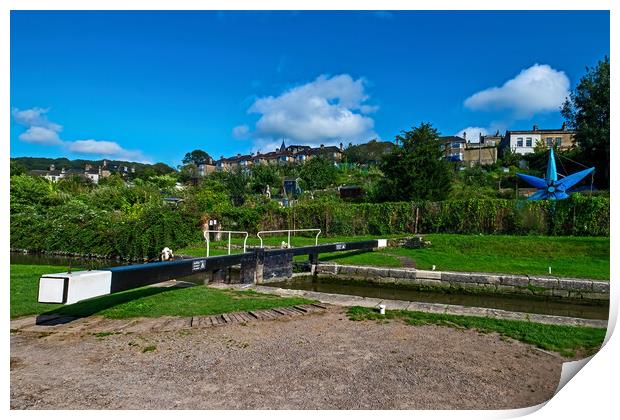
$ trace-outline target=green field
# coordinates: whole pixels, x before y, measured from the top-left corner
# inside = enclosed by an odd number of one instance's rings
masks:
[[[53,266],[12,264],[10,280],[10,318],[45,313],[82,317],[93,315],[99,315],[111,318],[174,316],[204,316],[231,312],[266,309],[289,306],[311,302],[301,298],[282,298],[272,295],[261,294],[251,291],[238,291],[215,289],[202,286],[183,288],[160,288],[148,287],[137,289],[67,305],[41,304],[37,302],[38,280],[44,274],[64,271],[67,267]]]
[[[518,340],[546,350],[558,352],[564,356],[571,357],[578,353],[588,355],[592,354],[600,348],[606,333],[606,329],[598,328],[549,325],[523,321],[507,320],[469,316],[461,316],[397,310],[387,311],[385,315],[380,315],[376,310],[360,307],[351,307],[347,313],[349,319],[357,321],[366,320],[376,320],[380,322],[398,319],[412,325],[424,325],[428,324],[459,328],[475,329],[483,333],[496,332],[503,336]]]
[[[536,236],[429,234],[423,236],[433,244],[429,247],[422,249],[390,248],[378,251],[361,253],[353,252],[322,254],[319,260],[337,262],[343,264],[368,265],[390,267],[400,267],[411,262],[419,269],[431,269],[434,264],[437,270],[468,271],[536,275],[547,275],[549,265],[553,276],[608,280],[610,276],[610,245],[609,238],[593,237],[558,237]],[[206,252],[205,244],[201,243],[175,251],[180,255],[205,256]],[[319,243],[328,243],[352,241],[381,238],[377,236],[365,236],[361,237],[343,237],[319,238]],[[212,243],[211,255],[226,254],[227,241]],[[291,242],[293,246],[314,245],[314,238],[295,237]],[[273,247],[288,239],[285,237],[272,237],[264,243]],[[257,238],[249,238],[248,244],[257,245]],[[390,238],[403,237],[403,235],[390,236]],[[236,238],[232,243],[241,244]],[[241,252],[240,248],[232,252]]]

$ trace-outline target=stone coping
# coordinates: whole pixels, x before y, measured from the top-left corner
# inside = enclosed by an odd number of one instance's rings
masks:
[[[303,297],[338,306],[359,306],[371,308],[376,308],[381,304],[386,305],[387,310],[403,310],[454,315],[486,317],[500,319],[526,321],[543,324],[603,328],[607,328],[607,320],[598,320],[550,315],[516,312],[497,309],[465,306],[448,304],[417,302],[374,298],[309,291],[285,289],[274,287],[257,285],[252,288],[258,292],[273,294],[280,296],[292,296]]]
[[[373,279],[380,283],[391,283],[405,285],[419,285],[440,288],[457,288],[475,291],[502,293],[513,293],[599,301],[609,301],[609,281],[586,279],[563,278],[547,276],[536,276],[489,273],[438,271],[423,270],[400,268],[386,268],[322,263],[316,266],[315,274],[322,276],[339,276],[355,279]]]

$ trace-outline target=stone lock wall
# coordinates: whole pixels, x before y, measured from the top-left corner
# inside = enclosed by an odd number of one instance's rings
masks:
[[[474,293],[508,293],[528,295],[550,296],[558,298],[579,299],[595,301],[609,301],[609,282],[585,279],[573,279],[552,277],[496,274],[454,272],[407,269],[381,268],[331,264],[319,264],[315,271],[317,275],[328,277],[334,276],[346,278],[365,280],[378,283],[402,285],[423,288],[462,290]]]

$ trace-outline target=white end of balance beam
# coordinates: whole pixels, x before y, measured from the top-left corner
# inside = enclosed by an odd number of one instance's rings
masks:
[[[387,246],[387,239],[378,239],[378,248],[386,248]]]
[[[110,294],[112,273],[106,270],[94,270],[90,271],[80,271],[69,273],[46,274],[41,277],[39,283],[38,298],[38,302],[43,303],[54,303],[71,304],[83,300],[99,296]]]

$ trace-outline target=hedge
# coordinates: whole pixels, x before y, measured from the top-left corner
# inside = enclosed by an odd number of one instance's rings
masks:
[[[405,202],[373,204],[369,203],[357,204],[333,202],[302,204],[288,208],[279,207],[273,203],[251,207],[231,207],[210,216],[221,221],[224,229],[245,230],[253,233],[259,230],[322,228],[324,236],[385,235],[407,233],[440,233],[538,235],[609,236],[610,213],[608,197],[575,195],[559,202],[488,199],[457,200],[437,202]],[[205,217],[190,206],[177,208],[151,204],[141,205],[128,213],[94,208],[78,201],[70,201],[61,205],[49,207],[14,204],[11,215],[11,248],[16,249],[139,259],[156,257],[165,246],[176,249],[201,240],[201,219]]]
[[[225,226],[232,226],[236,229],[251,231],[284,229],[321,228],[325,236],[346,235],[383,235],[401,233],[438,233],[540,235],[577,236],[608,236],[610,222],[609,197],[574,195],[569,199],[555,202],[494,199],[451,200],[439,202],[403,202],[374,204],[368,203],[357,204],[328,202],[322,203],[303,204],[288,208],[261,207],[251,208],[233,208],[219,215]]]

